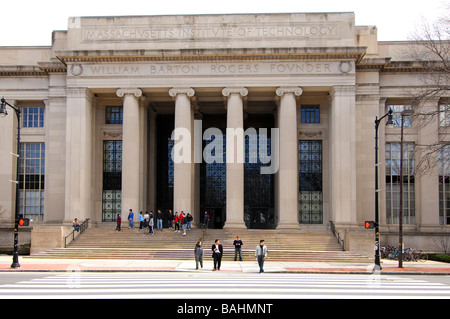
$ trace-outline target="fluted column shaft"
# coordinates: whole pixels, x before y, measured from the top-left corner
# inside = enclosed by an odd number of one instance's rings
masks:
[[[139,100],[142,95],[142,90],[135,88],[125,88],[117,90],[117,95],[123,98],[123,130],[122,163],[122,210],[123,218],[126,218],[129,210],[132,209],[135,214],[138,214],[140,209],[144,209],[144,207],[140,207],[140,184],[140,173],[141,163],[140,138],[141,140],[139,113]]]
[[[243,88],[225,88],[222,93],[227,99],[227,123],[226,146],[226,201],[226,219],[225,228],[245,228],[244,217],[244,171],[245,153],[243,113],[243,99],[248,93],[247,89]]]
[[[298,180],[299,176],[298,167],[298,148],[297,125],[297,112],[296,97],[302,95],[302,89],[298,87],[281,87],[276,90],[276,94],[280,97],[278,108],[278,119],[279,136],[280,140],[279,145],[279,168],[277,182],[278,180],[278,223],[277,228],[286,228],[299,227],[298,214]]]
[[[175,99],[175,130],[172,136],[175,140],[173,155],[174,155],[174,198],[173,211],[179,213],[183,210],[185,214],[189,213],[193,214],[194,204],[194,182],[193,139],[193,111],[190,99],[194,96],[195,92],[192,88],[171,88],[168,93]]]

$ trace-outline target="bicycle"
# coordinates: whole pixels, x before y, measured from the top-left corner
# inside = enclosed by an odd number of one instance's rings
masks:
[[[420,250],[414,250],[413,253],[413,261],[415,261],[424,262],[428,260],[428,254]]]

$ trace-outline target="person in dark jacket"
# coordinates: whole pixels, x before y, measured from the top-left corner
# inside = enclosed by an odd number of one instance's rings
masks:
[[[200,241],[198,241],[196,245],[194,250],[196,265],[196,267],[197,271],[199,267],[198,267],[200,263],[201,268],[203,268],[203,251],[202,242]]]
[[[119,231],[121,230],[121,219],[120,212],[117,216],[116,223],[117,221],[116,230]]]
[[[218,270],[220,270],[221,262],[223,254],[223,247],[220,243],[218,239],[216,239],[215,242],[216,243],[212,245],[212,249],[213,253],[212,256],[214,260],[214,266],[213,271]]]
[[[163,228],[163,215],[161,211],[161,210],[158,209],[156,216],[157,226],[157,230],[161,230],[162,232]]]
[[[235,247],[235,251],[234,260],[235,262],[237,260],[237,256],[239,253],[239,260],[242,261],[242,247],[243,243],[239,236],[236,236],[236,238],[233,243],[234,247]]]

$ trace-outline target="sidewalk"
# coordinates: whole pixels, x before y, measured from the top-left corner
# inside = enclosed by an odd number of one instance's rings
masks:
[[[195,261],[167,260],[126,260],[116,259],[112,260],[100,259],[42,259],[25,256],[19,256],[20,268],[11,269],[12,255],[0,255],[0,272],[12,271],[33,272],[60,272],[73,271],[96,272],[140,272],[168,272],[172,271],[185,272],[212,272],[213,260],[204,259],[204,269],[195,270]],[[265,273],[290,273],[367,274],[373,273],[373,264],[328,263],[324,262],[319,263],[297,262],[273,262],[268,259],[265,264]],[[403,262],[403,268],[398,268],[398,261],[382,260],[382,274],[405,274],[450,275],[450,264],[432,261],[422,262]],[[258,273],[259,269],[256,260],[239,262],[223,261],[220,273],[229,272]]]

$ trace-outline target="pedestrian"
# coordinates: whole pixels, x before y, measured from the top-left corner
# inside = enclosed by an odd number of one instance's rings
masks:
[[[223,254],[223,247],[220,243],[218,239],[216,239],[215,242],[216,243],[212,245],[212,249],[213,253],[212,255],[214,262],[214,266],[213,271],[220,270],[221,262]]]
[[[257,245],[255,253],[255,258],[258,262],[260,269],[259,273],[263,273],[264,271],[263,266],[264,268],[264,261],[266,260],[267,256],[267,251],[268,253],[267,247],[264,240],[260,240],[260,244],[258,245]]]
[[[148,228],[149,216],[148,212],[147,211],[145,212],[143,217],[144,217],[143,227],[146,228]]]
[[[183,230],[183,234],[181,235],[186,236],[186,229],[187,223],[187,219],[183,211],[182,211],[179,218],[182,230]]]
[[[180,230],[180,226],[178,212],[175,212],[174,219],[174,224],[175,232],[179,232]]]
[[[149,234],[154,235],[154,218],[152,212],[149,216]]]
[[[144,220],[143,212],[141,210],[138,216],[139,226],[139,231],[141,230],[143,226]]]
[[[207,228],[208,224],[210,220],[210,216],[207,212],[207,211],[204,212],[203,221],[203,227],[206,228]]]
[[[169,210],[168,217],[168,228],[171,229],[173,228],[173,225],[174,215],[172,211],[173,210]]]
[[[235,247],[235,251],[234,260],[235,261],[237,260],[237,256],[239,253],[239,261],[242,261],[242,249],[241,249],[243,244],[242,240],[240,240],[239,236],[236,236],[236,238],[233,243],[234,247]]]
[[[196,270],[198,270],[198,269],[199,263],[202,269],[203,267],[203,251],[202,242],[200,241],[198,241],[196,245],[194,250],[196,265]]]
[[[134,213],[133,213],[132,209],[129,209],[128,219],[129,223],[129,227],[127,228],[134,228],[134,224],[133,221],[134,217]]]
[[[163,214],[162,216],[161,210],[158,209],[156,216],[157,224],[157,230],[161,230],[162,232],[162,228],[163,222],[162,224],[163,218]]]
[[[121,217],[120,212],[117,216],[116,221],[117,225],[116,223],[116,231],[120,231],[121,229]]]
[[[186,228],[189,232],[191,229],[191,225],[193,218],[191,214],[189,213],[187,213],[186,220]]]

